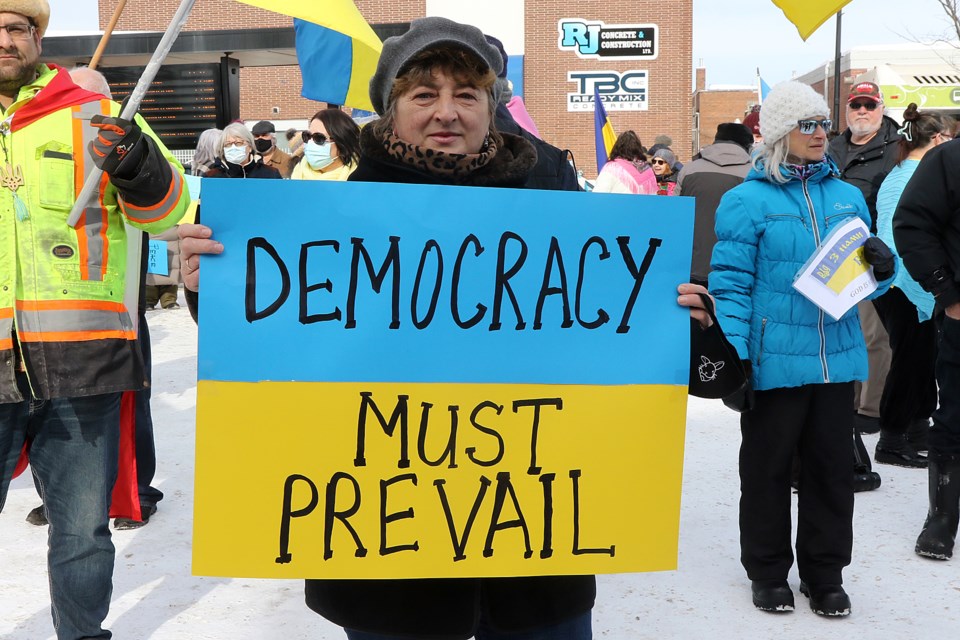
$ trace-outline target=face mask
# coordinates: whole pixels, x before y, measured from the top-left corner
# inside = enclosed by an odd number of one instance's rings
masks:
[[[229,163],[240,165],[244,163],[249,155],[244,145],[224,146],[224,157]]]
[[[264,154],[270,151],[273,147],[273,139],[255,139],[255,145],[256,149],[259,153]]]
[[[329,142],[322,145],[317,144],[311,140],[306,144],[304,154],[309,166],[315,170],[319,170],[331,164],[336,159],[331,156],[331,146]]]

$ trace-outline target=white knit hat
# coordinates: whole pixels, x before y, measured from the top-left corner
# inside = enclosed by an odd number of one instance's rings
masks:
[[[769,145],[781,139],[796,127],[799,120],[818,116],[829,117],[830,111],[822,96],[815,91],[808,85],[793,80],[775,85],[763,102],[760,112],[760,132],[764,139],[764,144]]]

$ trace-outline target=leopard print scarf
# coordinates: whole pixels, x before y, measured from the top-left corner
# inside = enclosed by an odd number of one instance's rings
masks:
[[[489,163],[495,156],[497,152],[497,145],[490,139],[478,154],[448,153],[418,146],[404,141],[397,137],[394,133],[390,133],[382,143],[389,156],[402,164],[411,165],[418,169],[430,174],[448,177],[458,182],[463,178],[470,176],[473,172]]]

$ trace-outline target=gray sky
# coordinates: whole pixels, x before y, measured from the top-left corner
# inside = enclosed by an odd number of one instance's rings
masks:
[[[707,84],[754,84],[757,66],[765,82],[772,85],[820,67],[833,57],[835,48],[835,22],[832,18],[804,43],[795,28],[770,0],[694,0],[694,42],[693,61],[696,66],[701,59],[707,68]],[[949,25],[936,0],[854,0],[844,9],[842,43],[843,51],[859,45],[900,43],[915,39],[928,40],[946,32]],[[97,30],[97,0],[51,0],[52,13],[50,31]],[[910,31],[904,25],[903,6],[911,7],[907,17],[914,26]],[[638,22],[656,21],[656,17],[638,16]],[[203,0],[198,0],[197,11],[203,11]],[[583,16],[592,19],[603,19],[603,16]],[[482,0],[463,0],[476,3]]]

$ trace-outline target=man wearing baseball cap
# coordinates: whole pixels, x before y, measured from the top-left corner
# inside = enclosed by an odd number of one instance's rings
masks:
[[[112,634],[101,627],[110,607],[115,551],[109,528],[110,495],[118,471],[121,392],[146,388],[147,382],[131,314],[124,302],[126,285],[127,260],[126,223],[150,233],[159,233],[177,224],[190,202],[181,168],[142,119],[128,120],[117,117],[119,105],[76,85],[65,68],[40,63],[41,41],[50,19],[48,0],[0,0],[0,110],[3,126],[0,165],[0,423],[0,506],[3,504],[25,442],[50,525],[47,552],[52,615],[58,640],[107,639]],[[66,223],[82,183],[96,167],[104,172],[100,188],[82,204],[83,212],[75,228]],[[7,590],[4,598],[16,597],[16,591]]]
[[[860,188],[868,205],[872,222],[872,231],[876,230],[876,199],[881,184],[888,173],[898,162],[899,125],[891,118],[883,114],[883,97],[880,89],[874,82],[856,82],[851,88],[844,111],[848,128],[830,142],[829,153],[840,169],[842,179]],[[858,306],[863,330],[868,349],[869,379],[862,384],[857,399],[857,414],[854,424],[861,433],[875,433],[881,428],[880,402],[891,358],[888,336],[871,302],[863,301]],[[919,458],[915,450],[905,449],[891,454],[903,458],[903,466],[919,466]]]

